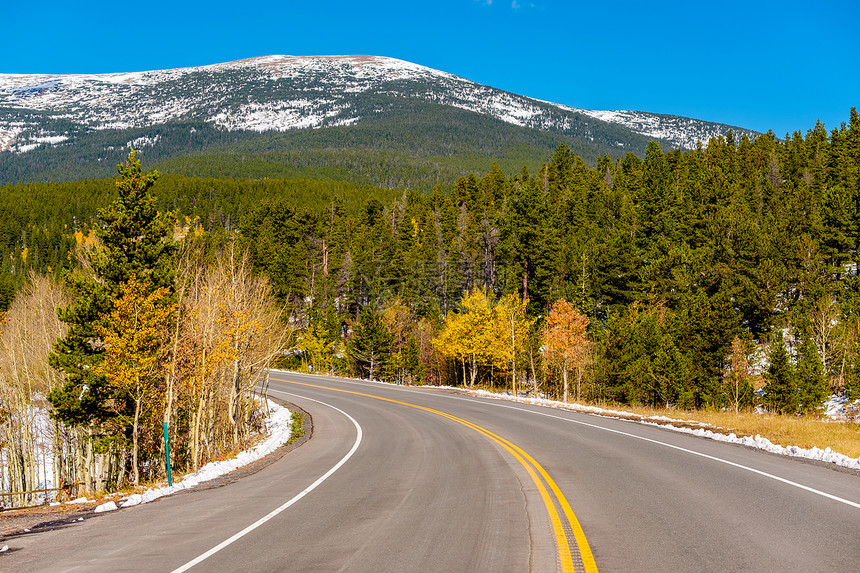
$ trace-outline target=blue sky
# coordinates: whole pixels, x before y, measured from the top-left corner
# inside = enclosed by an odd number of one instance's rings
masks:
[[[6,3],[0,12],[4,25],[4,46],[0,52],[0,73],[91,73],[140,70],[203,65],[263,55],[373,54],[400,58],[523,95],[588,109],[631,109],[688,116],[764,131],[771,129],[779,136],[798,130],[804,133],[820,118],[830,130],[848,119],[850,107],[860,105],[860,34],[856,27],[860,11],[858,0],[810,1],[781,0],[664,1],[528,0],[281,1],[253,0],[193,4],[181,0],[134,3],[47,1]]]

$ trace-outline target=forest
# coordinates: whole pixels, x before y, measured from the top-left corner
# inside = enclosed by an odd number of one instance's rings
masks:
[[[126,163],[120,165],[112,202],[96,211],[87,232],[77,229],[65,241],[38,243],[31,259],[26,245],[13,274],[27,272],[0,324],[0,492],[19,494],[3,496],[3,506],[21,507],[44,500],[46,491],[74,484],[76,494],[90,495],[134,487],[171,475],[171,468],[182,474],[247,448],[263,428],[267,405],[259,399],[271,363],[289,342],[291,331],[265,277],[254,274],[248,258],[231,239],[212,251],[198,241],[201,234],[193,225],[179,221],[172,211],[160,211],[150,190],[159,177],[156,172],[144,173],[134,150]],[[56,257],[57,244],[71,244],[64,262]],[[42,252],[54,250],[53,260]],[[56,495],[72,493],[59,488]],[[47,225],[40,230],[50,236]]]
[[[3,394],[6,429],[36,401],[49,402],[59,435],[73,436],[81,460],[103,455],[115,481],[145,466],[153,477],[160,473],[157,419],[168,417],[178,426],[180,464],[189,467],[240,443],[248,425],[236,424],[235,395],[251,396],[255,373],[268,365],[414,384],[466,385],[600,403],[743,410],[758,407],[785,414],[815,416],[831,392],[860,397],[860,282],[856,267],[860,236],[860,115],[852,108],[848,121],[829,131],[822,124],[779,140],[773,133],[737,140],[731,135],[701,143],[696,149],[664,151],[652,141],[641,158],[633,153],[615,160],[604,154],[591,164],[560,144],[539,169],[506,173],[496,165],[485,174],[468,174],[426,192],[321,180],[209,178],[162,174],[152,183],[151,211],[167,218],[157,244],[170,264],[146,264],[133,276],[102,261],[111,227],[105,213],[117,189],[110,179],[1,187],[2,302],[7,322],[0,327],[3,358],[0,385],[23,389],[14,404]],[[110,356],[136,327],[124,323],[125,305],[136,303],[155,324],[148,373],[149,386],[107,384],[107,410],[82,421],[62,406],[84,383],[59,357],[53,340],[73,334],[70,302],[89,292],[103,293],[80,308],[93,313],[102,379],[130,380]],[[61,323],[46,321],[37,356],[55,356],[31,376],[9,367],[14,328],[34,328],[33,313],[46,318],[59,305]],[[249,367],[237,366],[239,332],[279,332]],[[237,290],[225,284],[246,286],[245,318],[254,328],[231,323],[222,300]],[[87,288],[80,277],[94,275],[100,289]],[[197,427],[220,416],[208,435]],[[150,464],[130,463],[135,454],[149,456]],[[139,412],[144,403],[161,404],[155,411]],[[235,370],[248,374],[235,386]]]

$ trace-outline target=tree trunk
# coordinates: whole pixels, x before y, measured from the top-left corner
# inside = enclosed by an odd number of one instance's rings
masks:
[[[192,432],[192,466],[195,471],[199,468],[200,454],[201,445],[200,442],[200,432],[201,422],[204,415],[205,397],[205,391],[201,389],[196,411],[193,417],[192,424],[193,429]]]
[[[515,318],[512,310],[510,316],[511,338],[511,348],[512,356],[511,360],[512,380],[512,393],[515,398],[517,396],[516,373],[516,341]]]
[[[135,411],[133,425],[133,440],[132,459],[134,482],[135,487],[139,485],[138,445],[139,420],[141,407],[141,399],[138,397],[135,401]]]
[[[568,364],[566,358],[563,364],[562,368],[563,386],[563,401],[567,404],[569,396],[568,371]]]
[[[583,372],[581,367],[577,367],[576,393],[576,400],[577,402],[581,401],[581,389],[583,376]]]
[[[90,495],[94,492],[92,471],[93,459],[92,436],[92,431],[88,432],[87,441],[83,463],[84,487],[84,492],[86,495]]]
[[[523,266],[523,276],[522,280],[523,292],[523,302],[525,303],[528,298],[528,261],[526,260]]]
[[[239,401],[241,389],[240,376],[240,362],[238,358],[233,359],[233,370],[231,390],[228,407],[230,419],[232,425],[233,441],[235,447],[238,443],[238,429],[240,420],[239,415]],[[235,350],[238,354],[238,344],[237,342]]]

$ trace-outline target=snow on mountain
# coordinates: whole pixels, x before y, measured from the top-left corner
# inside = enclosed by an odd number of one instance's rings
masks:
[[[279,131],[354,124],[369,112],[361,98],[364,93],[418,99],[485,114],[514,125],[563,133],[593,139],[589,118],[626,127],[633,132],[662,140],[673,146],[690,147],[713,136],[725,134],[730,127],[691,119],[629,111],[588,111],[545,102],[489,87],[443,72],[401,60],[375,56],[290,56],[274,55],[208,66],[152,71],[86,75],[38,75],[0,74],[0,150],[23,152],[44,145],[68,144],[74,138],[68,129],[84,131],[149,127],[176,120],[203,121],[225,130]]]
[[[635,132],[653,138],[671,141],[679,147],[690,149],[695,148],[698,142],[707,143],[710,138],[715,138],[726,134],[726,126],[683,117],[662,115],[626,110],[606,111],[578,110],[587,115],[608,122],[623,125]],[[734,133],[739,136],[745,134],[752,138],[756,134],[748,130],[734,128]]]

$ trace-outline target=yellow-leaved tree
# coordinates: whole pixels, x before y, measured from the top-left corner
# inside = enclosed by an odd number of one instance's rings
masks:
[[[498,342],[493,338],[495,317],[491,302],[484,290],[475,288],[464,296],[462,303],[462,312],[457,314],[449,314],[439,335],[431,343],[445,356],[462,361],[464,384],[467,384],[467,362],[469,366],[468,386],[473,387],[476,381],[479,366],[498,361]]]
[[[510,294],[502,298],[493,309],[494,317],[493,329],[490,335],[490,341],[496,363],[501,368],[510,368],[513,395],[517,395],[517,355],[521,353],[528,336],[530,326],[533,320],[526,315],[527,299],[521,299],[517,294]]]
[[[105,346],[105,356],[98,368],[114,389],[118,399],[131,399],[134,403],[134,414],[132,424],[132,464],[135,485],[139,484],[139,458],[141,430],[150,438],[157,435],[154,426],[158,418],[155,411],[164,401],[164,382],[162,368],[165,354],[171,316],[176,306],[169,301],[167,288],[157,288],[150,292],[148,283],[138,281],[136,276],[132,275],[129,280],[120,286],[120,297],[116,302],[115,309],[95,327]],[[140,428],[143,420],[145,427]]]

